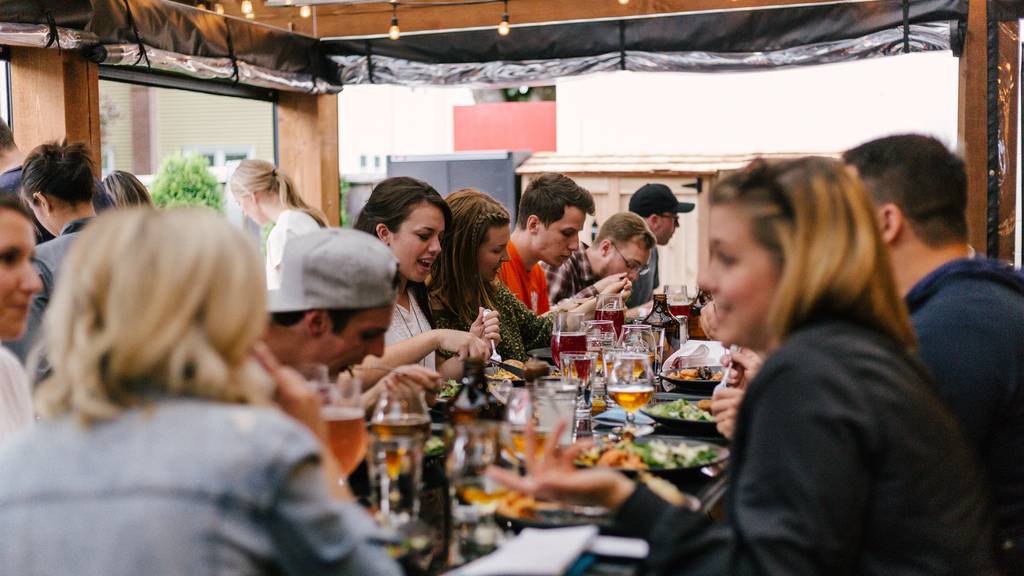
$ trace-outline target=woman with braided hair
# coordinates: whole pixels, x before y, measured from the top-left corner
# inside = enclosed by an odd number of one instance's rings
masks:
[[[247,159],[240,162],[230,180],[231,192],[247,217],[262,226],[269,222],[275,224],[266,240],[266,277],[268,290],[277,290],[280,285],[281,273],[280,269],[285,245],[290,238],[328,226],[327,218],[323,213],[307,204],[298,193],[293,182],[286,174],[269,162],[255,159]]]
[[[502,205],[484,192],[469,188],[454,193],[446,199],[452,213],[452,230],[429,282],[430,292],[429,300],[438,327],[467,331],[484,308],[496,311],[500,316],[500,340],[496,348],[504,359],[525,360],[529,349],[545,346],[549,343],[552,326],[550,317],[538,317],[496,278],[501,264],[508,260],[507,246],[510,238],[510,215]]]

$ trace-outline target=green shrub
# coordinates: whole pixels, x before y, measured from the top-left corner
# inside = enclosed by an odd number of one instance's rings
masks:
[[[154,204],[160,207],[189,206],[206,206],[222,212],[222,198],[221,187],[214,176],[208,169],[208,161],[204,156],[198,155],[183,156],[179,153],[164,159],[152,185],[151,191]]]

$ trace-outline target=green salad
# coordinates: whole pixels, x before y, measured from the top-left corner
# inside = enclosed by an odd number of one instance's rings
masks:
[[[577,463],[586,466],[604,466],[627,469],[643,469],[660,470],[698,467],[713,463],[718,459],[718,452],[712,447],[706,444],[693,445],[682,443],[670,444],[660,440],[652,440],[648,442],[638,443],[630,441],[621,441],[614,444],[592,447],[582,452],[577,458]]]
[[[446,446],[444,440],[437,436],[432,436],[427,439],[424,447],[424,451],[427,456],[434,456],[443,455],[446,450]]]
[[[461,386],[459,382],[453,379],[445,380],[437,397],[442,400],[447,400],[456,396]]]
[[[644,412],[655,416],[701,422],[715,422],[714,417],[708,412],[698,407],[696,402],[692,402],[685,399],[679,399],[673,401],[657,404],[644,408]]]

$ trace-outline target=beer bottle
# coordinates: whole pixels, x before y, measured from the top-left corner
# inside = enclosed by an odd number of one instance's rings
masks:
[[[467,359],[464,363],[464,374],[461,380],[461,389],[451,404],[450,415],[453,424],[469,423],[475,420],[490,420],[502,421],[504,417],[504,406],[490,393],[482,362],[475,359]]]
[[[671,312],[667,299],[667,295],[663,294],[656,294],[651,312],[642,322],[655,328],[660,328],[664,330],[665,345],[669,349],[663,350],[664,358],[679,349],[680,344],[681,324]]]

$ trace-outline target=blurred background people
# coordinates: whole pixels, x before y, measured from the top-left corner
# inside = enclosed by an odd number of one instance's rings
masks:
[[[504,284],[497,280],[499,268],[508,260],[510,214],[496,199],[477,189],[464,189],[450,195],[447,200],[452,212],[452,230],[438,261],[430,286],[430,300],[438,326],[466,331],[473,322],[480,318],[482,309],[492,310],[499,323],[499,335],[487,338],[496,342],[498,352],[504,360],[526,361],[528,350],[549,345],[552,328],[551,316],[538,316],[521,302]]]
[[[115,206],[122,208],[138,205],[149,206],[153,204],[149,191],[139,179],[129,172],[113,170],[103,180],[103,186],[112,199]]]
[[[897,287],[907,303],[919,343],[919,354],[932,373],[940,391],[980,455],[994,502],[997,524],[996,549],[1007,574],[1024,574],[1024,460],[1019,456],[1024,453],[1024,276],[1007,264],[973,255],[967,243],[967,177],[963,161],[934,138],[916,135],[899,135],[871,141],[846,152],[843,159],[856,169],[874,201],[883,238],[890,250]]]
[[[320,210],[312,207],[302,199],[290,177],[270,162],[256,159],[247,159],[240,162],[231,177],[229,185],[234,198],[238,202],[246,216],[261,226],[273,222],[273,227],[266,239],[266,280],[268,289],[274,290],[280,286],[282,255],[286,244],[291,238],[328,226],[328,220]]]
[[[33,262],[42,281],[42,288],[33,299],[25,331],[22,337],[3,344],[24,363],[38,338],[43,316],[61,272],[62,263],[67,252],[77,240],[79,233],[96,214],[93,204],[95,185],[93,174],[94,165],[86,147],[81,144],[65,144],[51,143],[39,146],[31,152],[25,160],[21,180],[20,196],[23,202],[30,206],[37,220],[56,238],[41,244],[36,248]]]
[[[543,262],[557,269],[579,246],[579,235],[588,214],[594,215],[595,207],[591,194],[565,175],[546,173],[531,181],[522,194],[517,215],[516,225],[508,245],[508,260],[502,264],[498,277],[520,301],[535,314],[544,314],[551,308],[545,271],[537,264]]]
[[[10,197],[0,196],[0,304],[0,340],[6,341],[19,337],[24,330],[33,296],[42,287],[39,276],[31,262],[32,253],[35,243],[34,225],[30,214],[20,201]],[[34,415],[29,384],[22,364],[8,349],[0,347],[0,443],[21,429],[31,425]]]
[[[716,301],[718,335],[722,340],[771,354],[749,387],[737,419],[730,455],[731,485],[725,504],[726,522],[717,526],[704,514],[670,506],[650,490],[611,470],[579,470],[572,464],[578,449],[557,451],[552,442],[540,461],[527,446],[528,477],[496,468],[491,474],[517,490],[547,498],[603,505],[616,511],[617,530],[651,542],[648,569],[660,574],[993,574],[990,525],[981,474],[963,434],[913,353],[915,341],[907,312],[900,299],[871,204],[859,181],[838,161],[812,157],[770,164],[759,160],[722,180],[710,194],[710,262],[701,283]]]
[[[679,201],[668,186],[660,183],[648,183],[637,190],[631,197],[629,203],[629,210],[644,219],[657,241],[657,245],[663,246],[668,244],[679,225],[678,214],[692,211],[696,206],[692,203]],[[660,286],[659,258],[657,248],[651,250],[650,259],[647,263],[648,272],[633,282],[632,292],[627,304],[631,308],[645,306],[651,303],[654,290]]]
[[[385,338],[385,348],[383,357],[370,356],[364,364],[367,369],[358,371],[365,385],[375,383],[388,368],[417,363],[430,370],[435,370],[446,378],[461,378],[463,360],[468,357],[484,360],[490,356],[491,347],[484,339],[484,320],[481,316],[465,331],[436,329],[428,298],[425,282],[442,250],[446,232],[451,228],[451,210],[439,193],[427,183],[410,177],[392,177],[384,180],[375,186],[354,227],[375,237],[386,245],[397,259],[400,277],[396,302]],[[452,356],[438,363],[435,355],[440,350]]]
[[[45,420],[26,433],[9,440],[0,451],[0,530],[14,537],[0,541],[0,572],[7,574],[59,574],[70,569],[81,576],[216,574],[228,566],[233,573],[256,574],[392,575],[401,572],[382,550],[368,542],[376,525],[339,484],[338,465],[325,446],[319,401],[297,374],[282,367],[257,343],[265,328],[265,292],[250,288],[261,283],[261,263],[249,240],[213,212],[194,209],[153,210],[136,209],[111,213],[86,229],[68,257],[69,281],[60,282],[45,322],[53,374],[37,390],[37,405]]]

